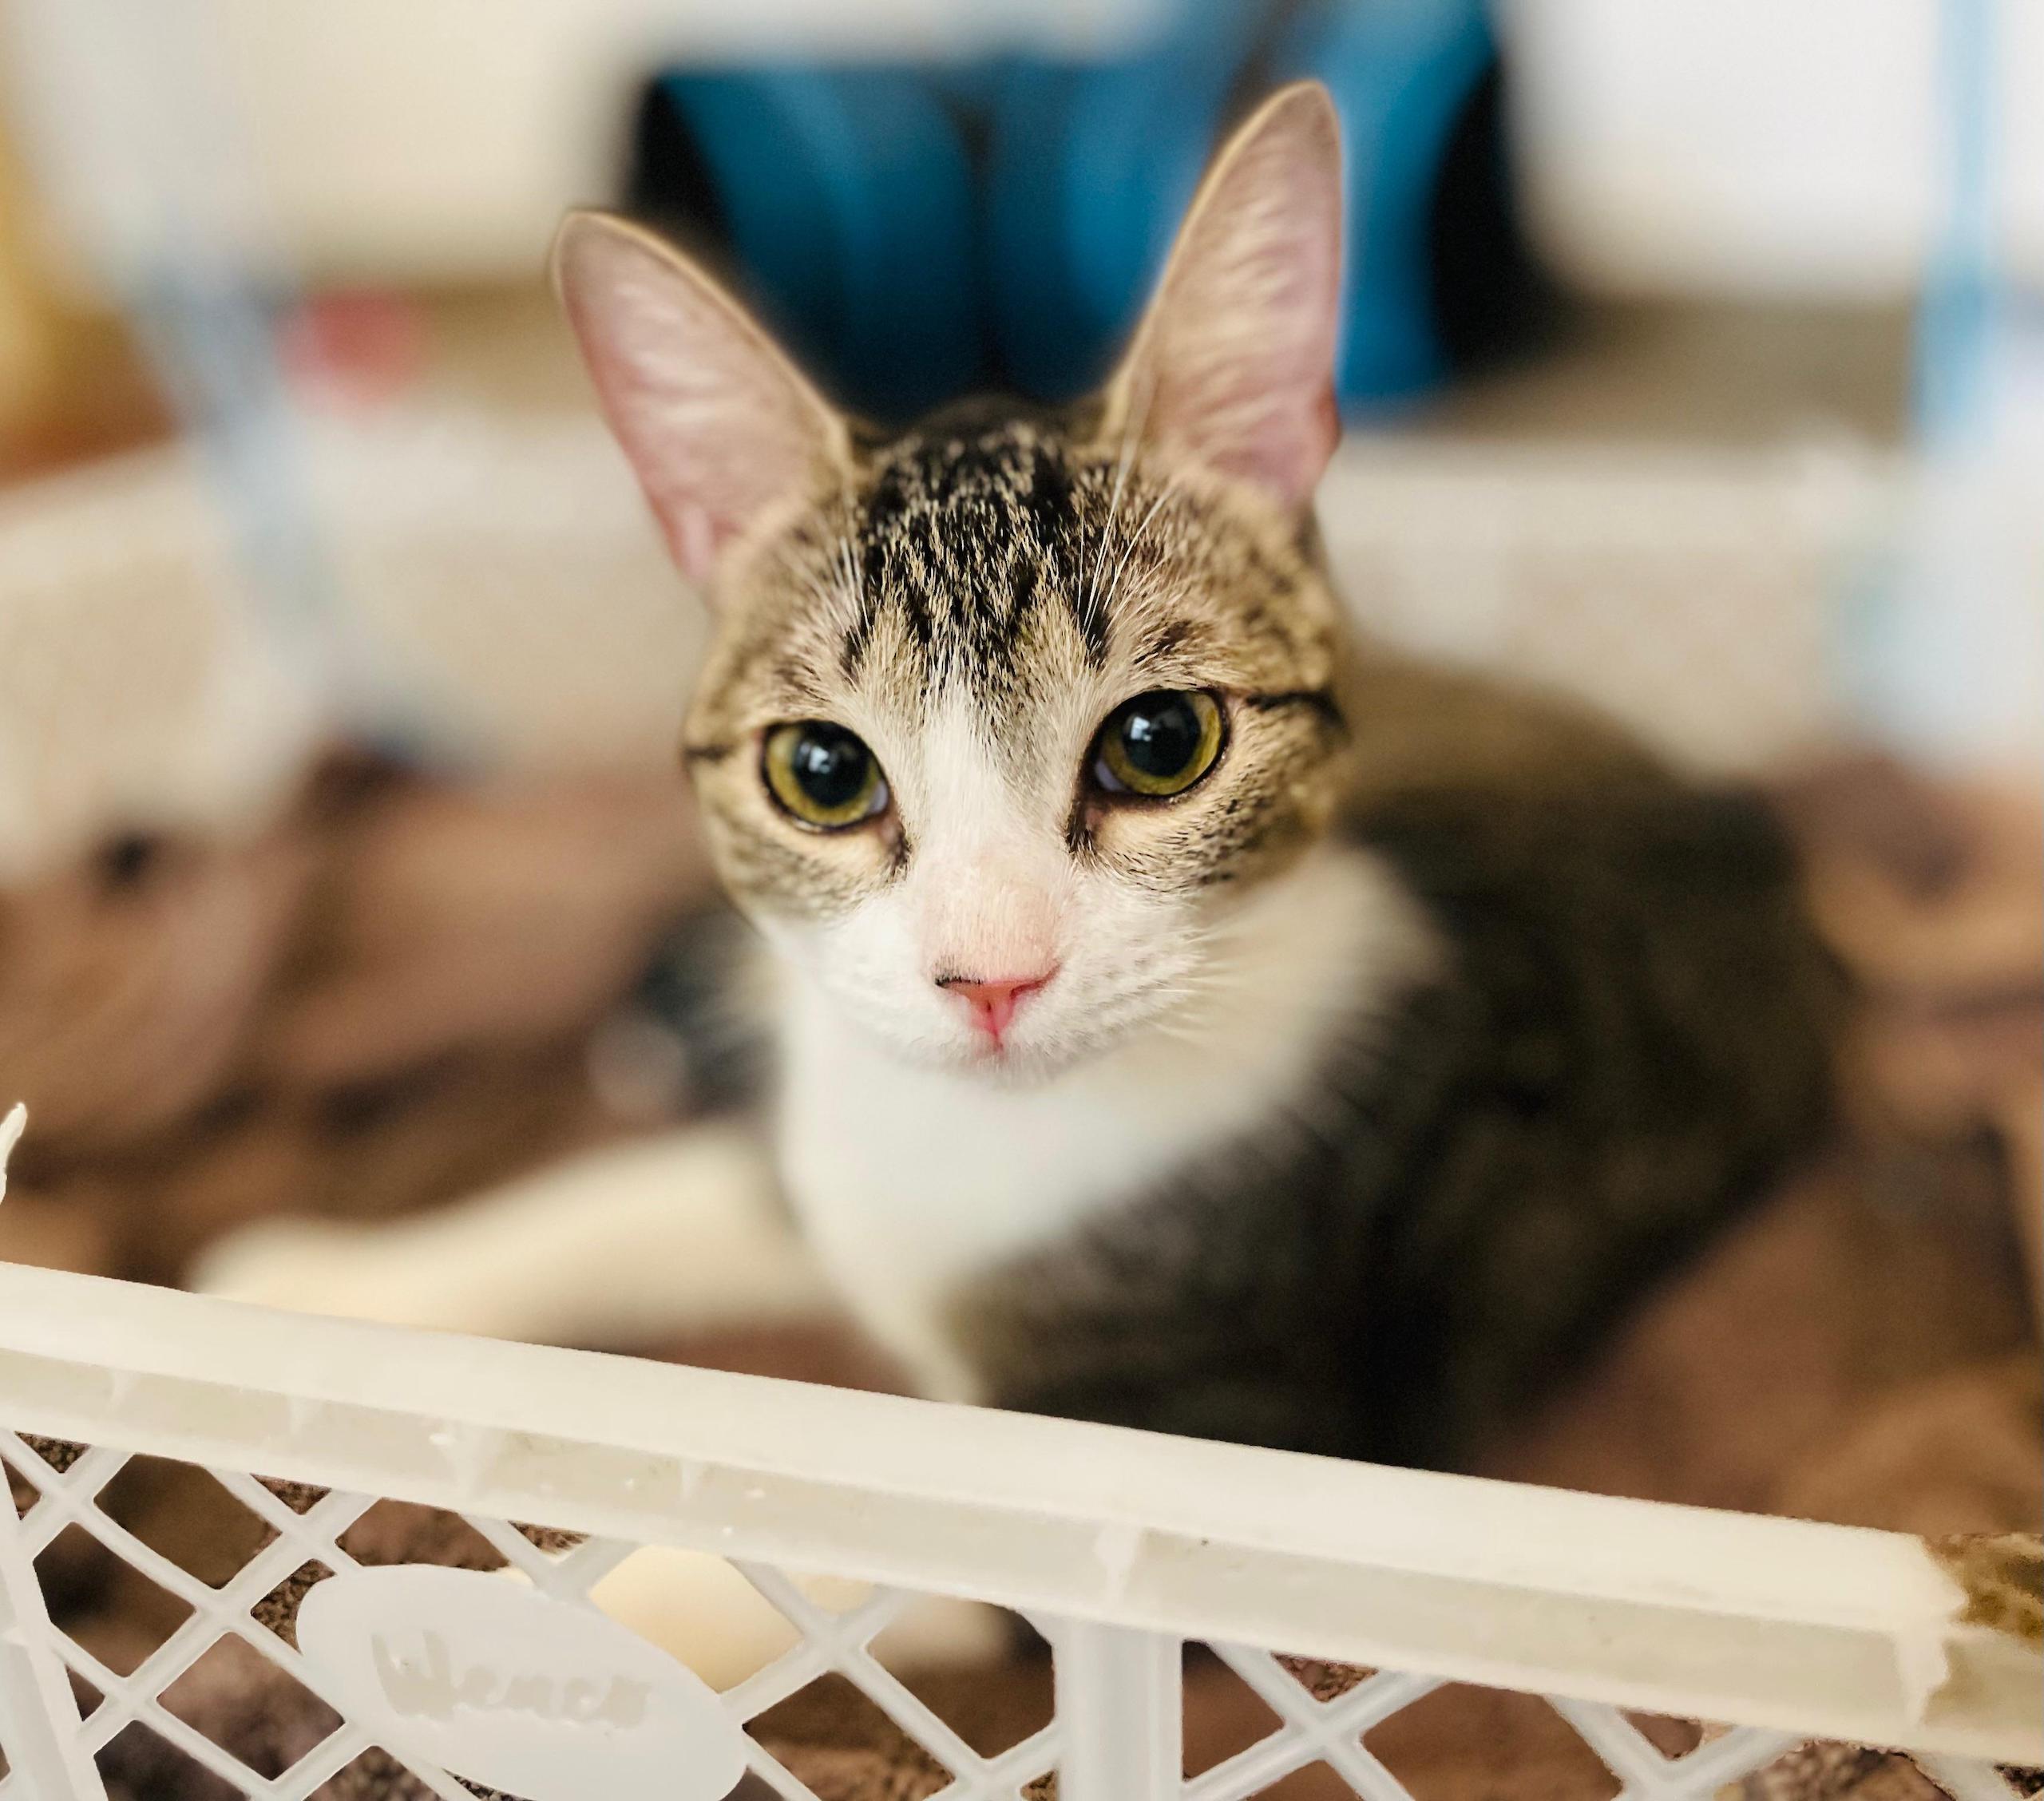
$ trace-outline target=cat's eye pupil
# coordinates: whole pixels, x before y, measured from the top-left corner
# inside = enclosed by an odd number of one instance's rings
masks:
[[[816,724],[805,728],[790,753],[790,769],[801,789],[823,809],[845,808],[860,798],[868,782],[870,754],[865,744],[853,734],[829,725]]]
[[[1137,703],[1124,712],[1119,730],[1127,761],[1143,774],[1163,780],[1175,775],[1186,768],[1200,750],[1204,735],[1203,724],[1188,696],[1182,695],[1160,695]]]
[[[1095,743],[1091,779],[1097,791],[1151,800],[1167,799],[1186,792],[1214,767],[1221,753],[1225,734],[1225,716],[1218,697],[1209,692],[1158,691],[1130,699],[1108,717]]]

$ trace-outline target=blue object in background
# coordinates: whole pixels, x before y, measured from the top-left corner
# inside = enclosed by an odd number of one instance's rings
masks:
[[[1260,9],[1243,4],[1192,16],[1144,56],[1101,65],[1019,65],[1000,84],[991,109],[987,172],[987,300],[1009,386],[1040,398],[1067,398],[1103,378],[1162,267],[1175,232],[1220,135],[1219,125],[1257,40]]]
[[[1431,309],[1430,229],[1436,184],[1456,122],[1498,53],[1480,0],[1349,0],[1306,10],[1288,34],[1271,73],[1277,81],[1314,75],[1329,85],[1341,111],[1347,176],[1347,312],[1337,383],[1345,406],[1404,398],[1434,386],[1448,374],[1448,354]]]
[[[1349,172],[1349,275],[1338,389],[1349,412],[1424,392],[1449,374],[1455,356],[1443,329],[1438,201],[1458,130],[1497,69],[1497,50],[1483,0],[1254,0],[1214,7],[1186,1],[1167,30],[1139,54],[1091,65],[1014,60],[929,69],[774,67],[667,73],[643,126],[632,200],[640,210],[718,240],[754,300],[842,399],[876,418],[899,419],[971,390],[995,386],[1049,401],[1080,393],[1106,373],[1154,282],[1202,171],[1227,126],[1273,86],[1309,75],[1328,85],[1341,113]],[[1484,255],[1502,265],[1519,253],[1507,221],[1454,278],[1485,287]],[[1499,274],[1492,311],[1511,305],[1517,267]]]
[[[1261,93],[1292,80],[1315,77],[1329,87],[1341,115],[1349,180],[1347,311],[1337,388],[1349,410],[1423,391],[1446,374],[1447,356],[1431,314],[1430,229],[1436,185],[1452,129],[1496,56],[1481,0],[1321,0],[1293,7],[1227,7],[1186,13],[1175,33],[1141,58],[1096,69],[1019,71],[995,104],[988,182],[989,298],[1008,370],[1024,391],[1053,397],[1080,391],[1103,374],[1160,271],[1177,225],[1230,117]]]
[[[671,75],[660,85],[712,185],[724,246],[777,329],[849,405],[881,415],[914,414],[976,385],[985,362],[979,303],[978,207],[957,129],[933,82],[914,71],[866,68],[769,69]]]

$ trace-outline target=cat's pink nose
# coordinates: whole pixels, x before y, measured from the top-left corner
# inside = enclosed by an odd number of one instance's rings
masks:
[[[1000,1043],[1023,999],[1045,986],[1056,972],[1053,969],[1036,976],[995,980],[980,980],[961,976],[938,977],[937,985],[967,1000],[972,1009],[974,1024],[988,1035],[996,1046]]]

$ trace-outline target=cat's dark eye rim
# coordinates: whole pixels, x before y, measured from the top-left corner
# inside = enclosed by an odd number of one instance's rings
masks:
[[[801,829],[814,833],[834,834],[852,831],[884,817],[891,806],[891,792],[878,758],[858,734],[831,721],[812,718],[786,722],[768,727],[761,735],[759,765],[762,785],[777,809]],[[865,759],[861,786],[842,802],[830,802],[804,784],[794,755],[806,742],[824,736],[856,746]]]
[[[1157,689],[1131,696],[1110,711],[1097,730],[1087,754],[1084,779],[1095,798],[1114,804],[1141,806],[1167,805],[1177,802],[1202,784],[1224,759],[1230,738],[1228,710],[1222,695],[1208,690]],[[1182,701],[1190,704],[1199,720],[1202,732],[1194,752],[1178,772],[1163,778],[1135,769],[1116,734],[1119,724],[1146,705]]]

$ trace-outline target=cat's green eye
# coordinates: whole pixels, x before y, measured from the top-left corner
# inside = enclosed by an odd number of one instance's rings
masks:
[[[1215,765],[1222,747],[1223,718],[1218,702],[1204,692],[1159,691],[1141,695],[1122,705],[1105,722],[1095,742],[1091,773],[1097,785],[1110,792],[1156,798],[1174,796],[1191,787]]]
[[[844,728],[821,721],[803,721],[772,727],[765,736],[763,753],[763,778],[769,791],[782,808],[802,825],[820,830],[837,830],[855,825],[883,812],[889,802],[888,787],[877,759],[863,741]]]

